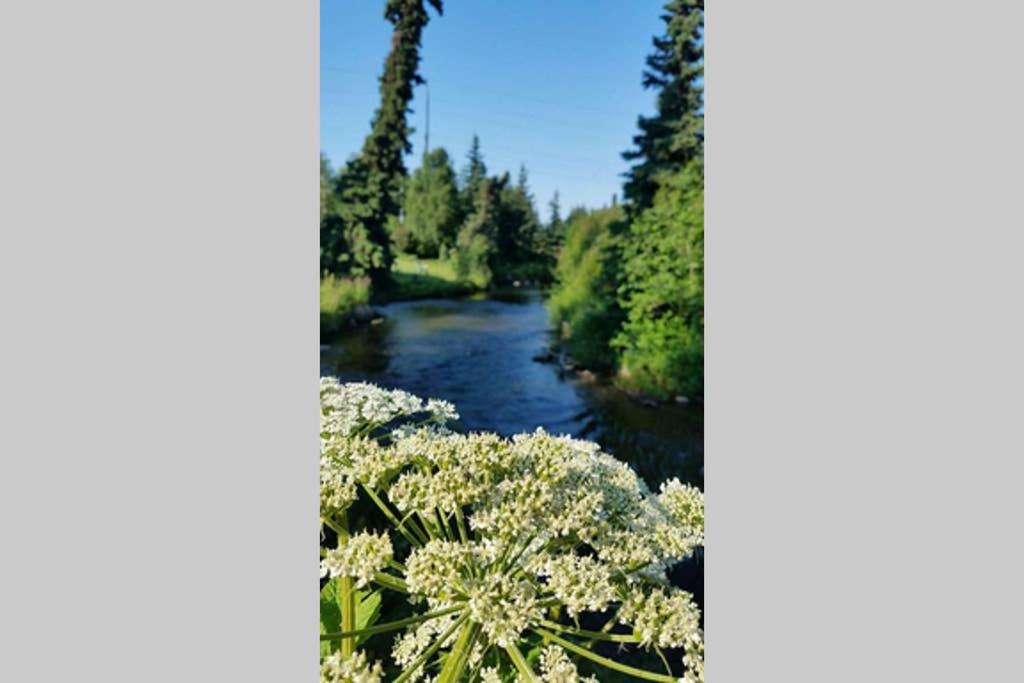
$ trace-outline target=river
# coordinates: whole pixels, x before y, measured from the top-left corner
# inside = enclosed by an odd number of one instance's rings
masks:
[[[514,291],[490,296],[453,300],[426,300],[394,303],[378,308],[385,318],[378,324],[346,332],[340,340],[321,348],[321,375],[334,375],[345,381],[368,381],[387,388],[400,388],[420,396],[441,398],[452,402],[461,414],[461,427],[467,431],[493,431],[505,436],[542,427],[549,432],[594,440],[607,452],[632,464],[653,489],[671,475],[703,487],[703,406],[674,404],[653,407],[639,404],[607,383],[563,371],[559,364],[537,362],[534,358],[548,349],[551,329],[541,293],[534,291]]]

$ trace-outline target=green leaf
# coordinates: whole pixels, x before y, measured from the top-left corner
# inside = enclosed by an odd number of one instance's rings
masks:
[[[339,582],[335,579],[331,579],[323,588],[320,593],[320,633],[337,632],[342,630]],[[356,590],[356,629],[362,629],[374,624],[379,618],[381,603],[381,595],[379,590],[371,592]],[[339,647],[339,641],[321,641],[321,658],[330,654]],[[356,645],[361,644],[367,636],[357,636]]]

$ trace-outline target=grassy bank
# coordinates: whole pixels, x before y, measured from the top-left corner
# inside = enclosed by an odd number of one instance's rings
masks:
[[[336,335],[343,329],[370,315],[369,306],[371,295],[371,286],[368,278],[338,278],[328,275],[320,280],[320,335],[322,340]]]
[[[349,278],[325,277],[320,280],[320,341],[327,341],[335,337],[345,329],[372,319],[371,303],[382,303],[429,298],[451,298],[465,296],[479,290],[474,284],[459,279],[450,262],[433,259],[420,259],[407,255],[399,255],[394,263],[392,276],[394,284],[385,292],[375,291],[367,277]]]
[[[397,301],[430,298],[444,298],[464,296],[479,290],[474,284],[459,279],[450,262],[434,259],[419,259],[411,255],[400,254],[396,258],[392,271],[393,287],[385,296],[387,301]]]

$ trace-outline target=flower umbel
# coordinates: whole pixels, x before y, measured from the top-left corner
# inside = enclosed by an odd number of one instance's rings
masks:
[[[539,431],[507,439],[491,434],[455,434],[448,427],[458,416],[451,404],[363,384],[343,384],[326,377],[321,382],[321,516],[324,524],[338,531],[338,545],[321,551],[321,576],[347,577],[359,590],[374,586],[399,594],[404,605],[392,622],[356,625],[349,602],[347,627],[321,637],[344,648],[323,660],[322,681],[377,681],[383,674],[379,664],[372,667],[353,646],[357,634],[366,639],[391,632],[393,658],[408,683],[434,674],[446,683],[473,676],[487,683],[506,680],[516,671],[521,679],[571,683],[580,681],[574,657],[653,681],[703,681],[703,636],[700,613],[689,592],[666,587],[665,572],[703,544],[704,500],[699,489],[672,479],[654,495],[629,466],[602,452],[597,444]],[[616,641],[620,647],[684,649],[683,667],[670,675],[640,669],[593,654],[588,646],[595,638]],[[348,528],[349,519],[367,519],[365,509],[388,524],[387,532]],[[603,612],[604,633],[582,630],[579,619]],[[547,639],[534,673],[522,653]]]

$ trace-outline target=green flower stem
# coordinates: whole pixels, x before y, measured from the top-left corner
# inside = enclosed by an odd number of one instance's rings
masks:
[[[340,528],[335,522],[328,517],[321,517],[321,521],[328,527],[334,531],[339,537],[343,535],[347,536],[347,533]]]
[[[409,527],[420,539],[424,544],[429,541],[428,535],[416,523],[415,519],[416,511],[409,511],[402,519],[402,523],[408,523]]]
[[[605,667],[637,678],[663,683],[677,683],[677,678],[628,666],[596,654],[587,649],[540,628],[535,628],[535,633],[560,645],[564,648]]]
[[[536,537],[536,534],[532,534],[523,546],[509,562],[506,566],[506,571],[515,565],[526,551],[530,545]]]
[[[435,508],[435,514],[444,533],[445,538],[448,540],[452,540],[453,536],[450,532],[450,526],[446,516],[442,514],[441,510],[439,508]]]
[[[403,683],[417,672],[442,646],[468,619],[468,613],[465,613],[425,651],[399,676],[395,679],[394,683]]]
[[[632,635],[622,634],[610,634],[608,633],[568,627],[562,625],[548,620],[541,620],[541,625],[551,630],[593,640],[599,640],[611,642],[630,643],[634,644],[640,642],[639,639]]]
[[[523,679],[529,683],[537,682],[537,678],[516,645],[513,644],[506,647],[505,650],[521,675]]]
[[[474,622],[467,621],[454,645],[449,653],[444,665],[437,679],[437,683],[454,683],[460,679],[467,664],[470,652],[480,632],[480,626]]]
[[[671,667],[661,648],[656,645],[655,644],[654,648],[657,654],[661,660],[668,674],[671,675],[672,673]]]
[[[483,650],[479,660],[469,673],[466,680],[471,683],[477,679],[480,671],[483,667],[487,656],[494,645],[486,645]]]
[[[353,638],[358,636],[369,635],[386,632],[438,618],[464,609],[464,605],[458,605],[425,614],[347,632],[339,632],[322,634],[319,640],[335,640]]]
[[[385,587],[398,592],[408,594],[408,587],[405,581],[398,577],[382,572],[376,572],[374,579],[376,582]]]
[[[618,621],[620,608],[615,608],[611,616],[603,626],[600,632],[603,634],[608,634]],[[587,642],[586,647],[590,648],[593,647],[596,641],[593,639]]]
[[[426,532],[430,539],[437,539],[440,534],[439,530],[435,531],[434,525],[428,522],[425,516],[418,511],[416,516],[419,518],[419,524]]]
[[[362,483],[362,488],[381,510],[389,520],[410,543],[416,548],[423,544],[416,539],[397,518],[386,504],[374,493],[370,487]]]
[[[340,606],[342,631],[351,631],[355,629],[356,623],[356,612],[354,582],[353,577],[340,577],[339,582],[339,587],[341,594]],[[338,534],[339,545],[345,543],[349,537],[348,528],[347,513],[342,512],[338,521],[338,526],[336,530]],[[346,637],[341,640],[341,648],[342,656],[346,658],[351,657],[355,651],[355,637]]]
[[[456,506],[455,513],[458,531],[460,538],[463,543],[468,543],[468,536],[461,506]]]

